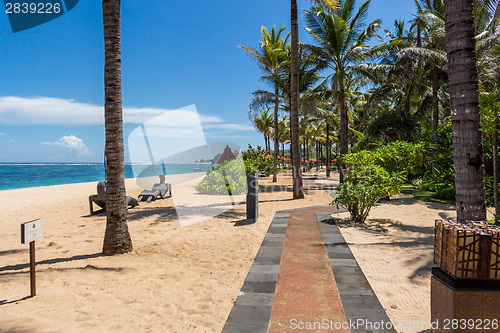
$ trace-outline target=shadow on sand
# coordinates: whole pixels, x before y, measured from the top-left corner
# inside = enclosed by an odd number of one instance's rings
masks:
[[[71,257],[65,258],[60,258],[48,259],[40,261],[37,261],[37,266],[41,265],[54,264],[66,262],[70,262],[74,261],[90,259],[106,256],[102,253],[93,253],[95,254],[80,255],[76,255]],[[0,267],[0,272],[13,271],[19,271],[24,269],[29,268],[29,263],[23,263],[21,264],[11,265]],[[26,272],[10,272],[8,273],[0,273],[0,276],[4,275],[19,274],[23,274]],[[99,269],[99,268],[89,265],[78,269],[93,269],[91,268]],[[56,270],[55,268],[51,268],[52,270]],[[63,269],[58,269],[59,270],[65,270]]]

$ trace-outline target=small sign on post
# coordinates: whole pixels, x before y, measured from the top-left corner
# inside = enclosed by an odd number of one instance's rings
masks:
[[[24,244],[29,243],[30,247],[30,275],[31,297],[36,296],[36,287],[35,264],[36,266],[35,257],[35,241],[43,237],[42,219],[32,221],[21,224],[21,243]]]

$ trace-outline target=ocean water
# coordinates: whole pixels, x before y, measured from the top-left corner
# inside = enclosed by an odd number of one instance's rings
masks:
[[[105,180],[105,168],[103,163],[0,163],[0,191],[4,190],[33,187],[78,183]],[[204,172],[211,168],[211,164],[165,164],[166,175],[200,172],[197,168]],[[159,174],[163,174],[163,167],[160,165],[134,165],[133,167],[136,172],[139,170],[140,177],[155,176]],[[125,164],[125,178],[133,178],[132,164]]]

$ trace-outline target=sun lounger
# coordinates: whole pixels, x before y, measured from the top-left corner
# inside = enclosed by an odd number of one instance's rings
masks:
[[[145,201],[149,203],[150,202],[155,200],[159,197],[163,199],[164,198],[168,198],[172,196],[171,188],[171,184],[165,183],[165,175],[159,175],[160,181],[160,183],[154,184],[151,190],[146,190],[142,191],[140,195],[138,197],[138,202]]]
[[[94,215],[106,211],[106,181],[99,181],[97,185],[97,195],[93,195],[89,196],[90,215]],[[133,207],[139,205],[137,200],[127,195],[126,200],[126,207],[130,206]],[[102,208],[100,210],[96,211],[93,210],[93,203]]]

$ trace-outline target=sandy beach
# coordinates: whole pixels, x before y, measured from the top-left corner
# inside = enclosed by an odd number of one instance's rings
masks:
[[[246,224],[244,204],[228,205],[227,197],[214,202],[204,196],[193,194],[194,186],[203,174],[167,176],[167,182],[172,183],[175,201],[171,198],[142,204],[128,211],[129,228],[134,247],[131,253],[110,257],[101,255],[105,226],[105,215],[89,216],[88,195],[96,193],[96,182],[1,191],[0,233],[0,332],[220,332],[231,309],[276,210],[328,204],[332,199],[322,190],[309,190],[304,200],[292,201],[290,191],[259,194],[259,220],[253,224]],[[20,224],[38,218],[43,219],[44,237],[36,242],[37,260],[37,297],[26,298],[29,294],[28,246],[20,243]],[[174,205],[182,206],[188,217],[199,218],[197,207],[202,207],[210,202],[217,213],[226,206],[232,209],[205,221],[181,226]],[[126,181],[128,195],[137,197],[141,190],[131,178]],[[291,184],[291,178],[281,176],[279,184]],[[260,179],[260,184],[269,190],[268,179]]]
[[[332,198],[320,188],[308,189],[304,200],[291,200],[290,175],[280,175],[278,185],[286,185],[281,192],[277,191],[269,178],[260,178],[260,183],[265,191],[259,194],[259,220],[251,225],[245,219],[245,205],[237,202],[243,198],[233,198],[234,206],[227,196],[214,197],[195,194],[194,187],[204,174],[169,176],[167,181],[173,184],[173,198],[144,203],[128,212],[129,227],[134,246],[132,253],[110,257],[101,254],[105,225],[105,215],[89,216],[88,195],[95,193],[96,183],[87,183],[1,191],[0,229],[0,332],[86,332],[91,331],[150,332],[220,332],[236,298],[275,212],[279,210],[329,204]],[[374,207],[366,223],[362,225],[349,223],[348,213],[334,214],[341,231],[384,308],[395,325],[410,324],[414,327],[399,327],[398,332],[420,332],[427,328],[430,320],[430,269],[433,257],[434,219],[455,217],[454,206],[418,201],[407,195],[399,195]],[[28,246],[20,243],[19,224],[37,218],[44,219],[44,237],[36,243],[38,296],[29,299]],[[127,179],[127,195],[137,197],[141,190],[133,179]],[[315,184],[336,184],[339,178],[335,177]]]

